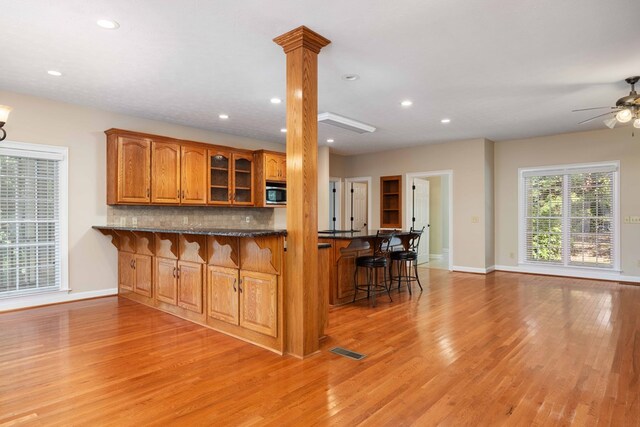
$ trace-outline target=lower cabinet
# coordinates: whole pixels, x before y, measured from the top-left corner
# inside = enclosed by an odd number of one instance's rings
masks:
[[[277,337],[277,310],[278,306],[277,291],[277,276],[270,274],[240,270],[240,326],[273,337]]]
[[[141,255],[122,251],[118,253],[119,262],[118,260],[119,270],[119,290],[133,291],[138,294],[148,297],[152,297],[152,257],[147,255]]]
[[[270,274],[213,266],[208,266],[209,303],[208,315],[213,318],[257,332],[268,336],[277,337],[278,293],[278,276]]]
[[[183,261],[178,261],[171,259],[156,257],[155,281],[156,293],[156,300],[170,304],[198,313],[203,313],[203,265],[199,263]]]

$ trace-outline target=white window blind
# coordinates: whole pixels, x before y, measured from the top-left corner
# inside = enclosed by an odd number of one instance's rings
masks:
[[[60,289],[61,285],[60,165],[63,156],[56,153],[45,153],[22,150],[3,149],[0,154],[0,296],[14,296]]]
[[[615,219],[617,166],[606,164],[589,166],[557,168],[542,170],[528,170],[522,172],[522,205],[521,250],[523,262],[572,267],[587,267],[611,269],[616,266],[616,240]]]

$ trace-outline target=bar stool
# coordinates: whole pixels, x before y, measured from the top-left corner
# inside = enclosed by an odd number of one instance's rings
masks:
[[[391,302],[390,287],[390,281],[387,287],[387,268],[389,264],[388,258],[391,241],[395,235],[395,232],[386,233],[377,231],[373,246],[374,254],[367,256],[361,256],[356,258],[356,267],[354,275],[354,297],[353,302],[355,302],[359,290],[367,290],[367,298],[369,298],[373,289],[373,306],[376,307],[376,293],[382,291],[386,291]],[[361,284],[358,283],[358,273],[360,268],[365,268],[367,275],[367,283]],[[377,282],[378,272],[382,268],[383,276],[383,282]]]
[[[418,250],[421,237],[425,229],[425,226],[419,232],[411,228],[408,240],[408,245],[407,250],[395,251],[391,251],[390,256],[391,264],[389,268],[391,277],[390,282],[390,286],[394,281],[398,281],[398,288],[399,290],[404,279],[410,295],[412,294],[411,285],[411,281],[416,281],[422,291],[423,289],[419,279],[417,266],[418,254]],[[398,274],[395,278],[393,275],[393,265],[396,265]],[[413,267],[414,274],[411,275],[410,268]]]

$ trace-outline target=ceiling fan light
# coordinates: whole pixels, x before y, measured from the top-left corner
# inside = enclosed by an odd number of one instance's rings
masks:
[[[617,118],[615,117],[614,117],[604,120],[604,123],[608,128],[613,129],[618,122]]]
[[[619,122],[624,123],[626,123],[630,121],[633,117],[633,116],[632,112],[628,109],[623,109],[616,114],[616,118]]]
[[[634,120],[633,124],[634,128],[636,128],[640,129],[640,118],[638,118]]]

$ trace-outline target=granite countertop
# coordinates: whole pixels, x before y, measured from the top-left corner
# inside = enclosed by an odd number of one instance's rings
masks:
[[[319,231],[319,238],[326,239],[346,240],[363,239],[372,239],[376,237],[377,230],[372,230],[364,229],[359,231],[351,231],[347,230],[335,231],[328,230],[324,231]],[[409,233],[408,231],[396,230],[395,233],[397,237],[407,236]],[[388,233],[393,230],[382,230]]]
[[[278,229],[220,229],[204,227],[183,227],[169,226],[165,227],[137,226],[126,226],[107,225],[103,226],[93,226],[92,228],[99,230],[131,231],[163,233],[191,234],[202,235],[237,237],[256,237],[277,236],[279,235],[286,236],[286,230]]]

